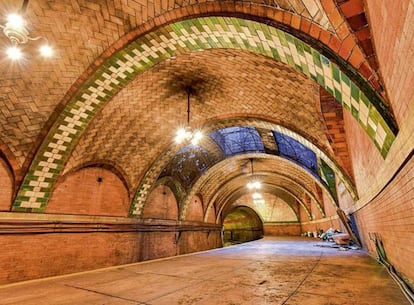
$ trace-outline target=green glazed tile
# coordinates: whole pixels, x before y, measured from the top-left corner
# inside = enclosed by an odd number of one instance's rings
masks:
[[[358,87],[352,82],[351,83],[351,97],[355,99],[357,101],[359,101],[359,93],[360,91]]]

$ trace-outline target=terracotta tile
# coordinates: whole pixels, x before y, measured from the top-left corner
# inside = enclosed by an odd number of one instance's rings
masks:
[[[369,39],[371,39],[371,33],[369,27],[366,27],[361,29],[355,33],[359,41],[363,41]]]
[[[360,14],[364,12],[364,8],[363,1],[361,0],[350,0],[340,5],[340,9],[341,9],[346,18],[352,17],[352,16]]]
[[[348,26],[346,22],[343,22],[336,30],[336,32],[340,40],[343,40],[350,34]]]
[[[311,27],[309,33],[310,35],[316,39],[319,39],[320,34],[321,30],[321,28],[317,25],[313,23],[312,22]],[[302,28],[302,23],[301,25],[301,30]]]
[[[283,14],[283,23],[289,25],[291,24],[292,14],[288,12],[284,11]]]
[[[329,44],[328,44],[331,49],[335,52],[339,52],[337,51],[339,50],[341,46],[341,42],[337,37],[332,35],[330,39]]]
[[[302,18],[301,21],[300,29],[305,33],[309,33],[311,26],[311,22],[305,18]]]
[[[339,51],[339,55],[343,58],[347,60],[350,55],[352,50],[355,46],[355,42],[353,36],[351,35],[344,40]]]
[[[366,60],[365,62],[363,62],[359,69],[359,72],[363,75],[365,79],[369,80],[370,79],[372,75],[372,70]]]
[[[328,15],[329,20],[330,20],[333,27],[336,28],[342,24],[344,20],[343,19],[341,15],[338,11],[337,9],[333,11]]]
[[[301,20],[302,18],[296,15],[292,15],[291,22],[291,26],[296,29],[300,29]]]
[[[329,45],[330,37],[331,39],[332,34],[329,33],[325,31],[321,31],[320,36],[320,41],[326,45]]]
[[[350,27],[353,32],[356,32],[369,25],[368,24],[365,14],[366,13],[361,13],[361,14],[353,16],[349,18],[347,18],[347,21]]]
[[[334,1],[332,0],[320,0],[321,4],[327,15],[328,15],[334,11],[338,9],[337,8]]]
[[[282,10],[276,10],[274,15],[274,19],[279,22],[283,23],[283,21],[284,15]]]
[[[360,66],[365,59],[364,55],[362,53],[358,47],[355,47],[352,51],[350,58],[349,56],[349,61],[352,66],[358,70]]]

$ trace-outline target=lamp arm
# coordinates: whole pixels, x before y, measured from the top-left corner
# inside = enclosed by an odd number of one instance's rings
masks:
[[[28,36],[27,39],[32,41],[36,41],[42,39],[43,39],[47,42],[49,41],[44,37],[41,36],[31,37]]]
[[[30,0],[24,0],[21,8],[19,12],[22,14],[24,14],[26,11],[29,1]]]
[[[187,126],[190,126],[190,89],[188,89],[187,92]]]

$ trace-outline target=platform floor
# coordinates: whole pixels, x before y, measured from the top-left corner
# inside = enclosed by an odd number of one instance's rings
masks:
[[[316,247],[317,242],[298,238],[266,238],[261,240],[240,245],[205,252],[124,266],[115,267],[67,276],[59,277],[0,287],[0,304],[100,304],[151,304],[155,305],[162,304],[204,304],[208,305],[231,304],[330,305],[410,305],[383,267],[379,265],[362,251],[340,251],[336,249]]]

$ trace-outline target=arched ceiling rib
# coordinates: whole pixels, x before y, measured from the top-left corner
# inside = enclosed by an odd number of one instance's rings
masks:
[[[269,171],[267,172],[261,172],[258,174],[258,178],[262,183],[263,187],[260,191],[260,193],[265,192],[272,192],[278,189],[282,189],[291,194],[304,209],[310,220],[312,219],[311,212],[309,208],[303,200],[305,194],[311,198],[311,202],[317,207],[323,216],[325,214],[322,208],[322,202],[319,202],[312,190],[310,190],[300,182],[283,174]],[[216,190],[216,192],[209,204],[214,204],[219,214],[225,209],[227,205],[231,204],[243,196],[252,193],[246,189],[246,185],[249,181],[249,177],[241,176],[243,177],[237,177],[225,183],[223,183],[221,188]],[[182,215],[183,219],[186,215]]]
[[[288,190],[279,186],[272,185],[272,186],[267,188],[265,184],[265,189],[268,194],[272,194],[271,195],[279,198],[288,204],[295,212],[296,213],[298,212],[297,207],[298,201],[292,193]],[[241,203],[242,204],[244,204],[246,200],[247,201],[252,201],[252,199],[251,194],[245,194],[237,200],[230,205],[227,205],[222,211],[222,215],[224,216],[233,208]]]
[[[260,191],[260,193],[263,197],[264,202],[263,205],[267,204],[267,199],[274,196],[279,197],[290,207],[295,214],[298,219],[299,217],[299,210],[298,204],[302,207],[307,215],[309,220],[312,220],[311,212],[301,199],[291,191],[285,186],[282,186],[279,182],[271,181],[278,184],[267,184],[263,185],[263,187]],[[252,196],[251,192],[247,192],[243,186],[239,187],[239,188],[232,191],[233,193],[227,198],[227,202],[218,207],[218,214],[217,216],[225,216],[228,212],[230,210],[241,203],[242,204],[246,204],[250,203],[253,204]],[[303,189],[300,193],[301,196],[303,193]],[[286,196],[289,200],[286,200]],[[219,221],[220,217],[218,217]]]

